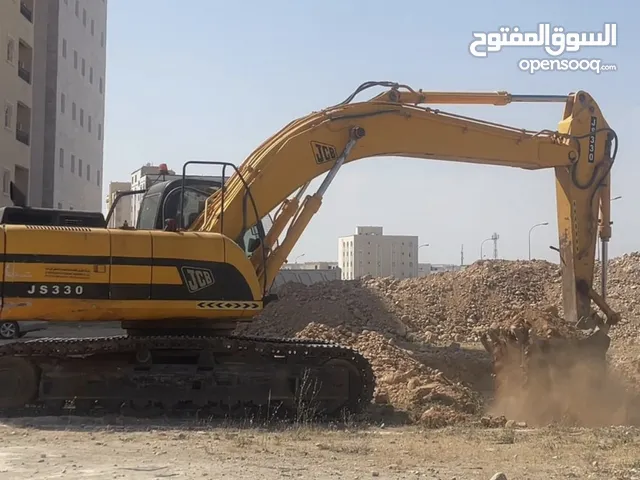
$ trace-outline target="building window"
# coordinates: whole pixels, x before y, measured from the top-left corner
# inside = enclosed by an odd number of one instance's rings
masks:
[[[103,92],[103,79],[104,78],[100,77],[99,84],[99,91],[101,95]]]
[[[90,84],[93,84],[93,67],[90,67],[89,70],[89,80]]]
[[[101,32],[101,37],[100,41],[101,47],[105,48],[104,47],[104,42],[105,44],[104,40],[105,40],[104,36],[104,32]]]
[[[87,165],[86,168],[86,177],[87,181],[90,181],[90,165]]]
[[[75,14],[79,19],[79,0],[76,0],[75,5]]]
[[[83,164],[82,159],[78,159],[78,173],[80,177],[82,177],[83,171]]]
[[[73,174],[75,171],[75,155],[72,154],[71,157],[71,161],[70,170]]]
[[[60,202],[58,202],[58,209],[61,210],[62,208],[62,203]]]
[[[97,175],[96,173],[97,181],[97,185],[100,186],[101,180],[101,174],[100,170],[97,170]]]
[[[102,140],[102,126],[100,123],[98,126],[98,140]]]
[[[10,193],[11,171],[5,168],[3,172],[3,193],[6,197],[10,195]]]
[[[67,56],[67,43],[66,39],[63,38],[62,41],[62,54],[63,58],[66,58]]]
[[[60,168],[64,168],[64,150],[65,149],[61,148],[59,150],[59,166]]]
[[[86,9],[83,9],[83,16],[82,20],[83,22],[83,26],[85,26],[86,28],[87,22],[87,13]]]
[[[85,74],[85,61],[84,57],[81,61],[81,74],[84,78]]]
[[[84,111],[81,107],[80,112],[80,125],[81,127],[84,126]]]
[[[72,104],[72,120],[76,121],[76,104],[74,101]]]
[[[6,61],[10,63],[10,64],[14,64],[15,60],[15,41],[12,37],[8,37],[6,51]]]
[[[94,19],[91,19],[90,28],[91,35],[94,36],[95,23]]]
[[[5,103],[4,112],[4,128],[10,130],[12,130],[12,121],[13,107],[9,102]]]
[[[74,51],[74,68],[77,69],[78,67],[78,53],[75,49]]]
[[[92,129],[92,118],[89,114],[88,119],[88,132],[91,133]]]
[[[64,93],[61,93],[60,102],[61,113],[65,113],[65,111],[66,97]]]

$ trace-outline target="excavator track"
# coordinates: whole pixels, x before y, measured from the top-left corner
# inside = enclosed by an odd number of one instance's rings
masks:
[[[370,364],[359,352],[343,346],[322,340],[278,339],[238,336],[123,336],[85,338],[50,338],[11,343],[0,347],[0,412],[3,416],[84,415],[115,413],[138,416],[196,414],[200,416],[246,416],[257,411],[296,416],[331,417],[348,412],[354,414],[361,413],[372,400],[376,380]]]

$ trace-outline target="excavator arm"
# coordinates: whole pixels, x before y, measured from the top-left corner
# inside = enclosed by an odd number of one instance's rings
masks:
[[[617,136],[609,127],[594,99],[584,91],[562,96],[511,95],[505,92],[487,93],[424,92],[388,82],[368,82],[342,103],[293,121],[258,147],[238,169],[223,188],[210,197],[204,210],[189,229],[197,231],[219,232],[233,239],[241,239],[245,231],[279,206],[279,211],[260,248],[254,250],[251,259],[266,292],[314,214],[320,207],[324,193],[342,165],[360,159],[377,156],[399,156],[514,167],[532,170],[548,168],[555,170],[560,255],[562,270],[564,313],[567,320],[572,322],[591,317],[591,299],[608,315],[607,324],[615,324],[619,317],[606,306],[604,283],[601,296],[593,288],[595,250],[598,227],[605,247],[610,235],[609,203],[610,173],[617,148]],[[432,109],[428,104],[463,104],[506,105],[514,102],[561,102],[565,104],[564,114],[556,130],[529,131]],[[369,101],[353,103],[353,97],[367,88],[381,85],[390,88]],[[328,174],[315,194],[303,197],[310,182],[321,174]],[[284,239],[276,246],[278,240],[289,223]]]

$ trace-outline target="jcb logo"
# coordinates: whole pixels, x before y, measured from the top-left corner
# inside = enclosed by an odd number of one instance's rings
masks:
[[[311,144],[315,158],[316,163],[320,164],[336,160],[337,158],[337,151],[335,147],[330,145],[317,142],[311,142]]]
[[[190,293],[194,293],[215,284],[215,280],[212,273],[209,269],[193,267],[182,267],[181,272],[185,285]]]

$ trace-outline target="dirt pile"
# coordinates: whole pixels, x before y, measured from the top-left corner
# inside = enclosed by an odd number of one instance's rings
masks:
[[[294,335],[312,321],[333,327],[344,325],[354,328],[364,328],[417,342],[445,345],[479,341],[480,334],[494,322],[510,318],[523,308],[540,307],[559,302],[559,266],[544,261],[516,262],[498,260],[478,262],[459,272],[447,272],[414,279],[372,278],[350,281],[336,281],[313,285],[287,284],[278,292],[282,300],[269,306],[253,326],[243,329],[255,333],[280,336]]]
[[[296,335],[300,337],[322,339],[336,342],[357,349],[371,361],[377,381],[375,402],[379,404],[388,404],[408,413],[411,419],[429,427],[440,427],[468,420],[472,416],[479,413],[482,404],[480,396],[467,385],[450,379],[441,371],[424,363],[416,353],[397,345],[393,339],[387,338],[379,333],[367,330],[358,334],[342,326],[334,328],[319,324],[311,323]]]
[[[237,328],[240,334],[328,339],[357,348],[372,362],[378,379],[377,401],[388,400],[394,407],[411,412],[415,418],[423,418],[424,423],[437,425],[459,421],[479,412],[479,394],[492,390],[491,360],[479,343],[481,335],[494,325],[513,326],[514,317],[522,326],[523,318],[530,314],[528,328],[545,325],[553,331],[559,327],[557,314],[553,319],[533,313],[518,316],[522,311],[535,312],[554,306],[562,315],[560,273],[559,266],[545,261],[510,261],[499,260],[477,262],[461,271],[436,274],[417,279],[367,278],[350,281],[336,281],[312,285],[288,284],[279,289],[280,300],[269,305],[254,323]],[[623,322],[611,332],[615,344],[621,339],[636,339],[640,334],[640,297],[640,252],[610,260],[608,291],[612,306],[622,314]],[[473,344],[475,349],[460,348],[460,344]],[[562,335],[571,337],[572,333],[567,326]],[[537,315],[542,321],[534,321]]]
[[[612,308],[622,314],[622,322],[611,330],[611,335],[614,340],[623,340],[637,342],[640,335],[640,252],[634,252],[610,260],[608,266],[607,299]],[[595,280],[596,290],[600,293],[600,264],[597,265]]]

